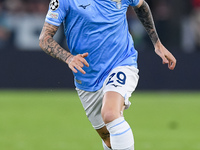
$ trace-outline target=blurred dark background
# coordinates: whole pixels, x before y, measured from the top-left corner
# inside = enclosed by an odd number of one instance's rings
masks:
[[[135,42],[135,46],[139,53],[138,64],[140,71],[140,80],[138,85],[138,89],[143,90],[200,90],[200,5],[200,0],[146,0],[150,5],[159,36],[162,42],[174,55],[177,59],[177,68],[173,71],[168,70],[167,66],[163,66],[160,58],[154,53],[154,49],[152,44],[143,27],[135,15],[133,10],[130,7],[127,14],[129,24],[129,28]],[[38,38],[42,28],[48,8],[49,0],[0,0],[0,89],[9,88],[74,88],[73,80],[73,76],[67,65],[45,54],[39,47],[39,43]],[[63,31],[63,27],[61,26],[55,37],[57,42],[67,49],[66,40]]]

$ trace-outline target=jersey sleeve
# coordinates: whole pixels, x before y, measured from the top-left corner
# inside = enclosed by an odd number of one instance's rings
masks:
[[[45,21],[50,24],[57,26],[60,26],[66,16],[68,11],[68,7],[67,0],[51,0],[50,4],[49,5],[49,9],[47,14],[46,17]]]
[[[137,6],[139,4],[140,0],[129,0],[130,2],[129,6],[130,5],[133,6]]]

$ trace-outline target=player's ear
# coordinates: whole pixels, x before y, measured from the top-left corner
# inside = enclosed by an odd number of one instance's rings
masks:
[[[143,4],[144,0],[139,0],[139,2],[137,6],[134,7],[137,8],[138,8]]]

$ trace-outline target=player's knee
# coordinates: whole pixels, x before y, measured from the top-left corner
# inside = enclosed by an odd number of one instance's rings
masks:
[[[102,113],[102,117],[105,124],[106,124],[110,122],[111,122],[117,118],[118,118],[118,116],[116,112],[110,110],[106,111],[104,110],[100,113]]]

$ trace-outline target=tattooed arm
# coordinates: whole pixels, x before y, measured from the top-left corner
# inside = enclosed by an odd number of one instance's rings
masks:
[[[176,60],[172,54],[163,46],[158,36],[154,23],[152,15],[150,9],[148,5],[144,0],[140,0],[140,2],[138,6],[136,7],[134,7],[134,9],[139,19],[145,28],[155,48],[155,50],[156,54],[160,56],[162,58],[163,62],[163,64],[168,64],[168,68],[172,70],[174,69],[176,64]]]
[[[85,72],[82,68],[85,64],[88,68],[89,65],[85,59],[84,58],[88,56],[88,53],[80,54],[74,56],[69,52],[68,52],[59,45],[53,38],[58,29],[58,27],[50,24],[46,22],[45,21],[39,40],[39,44],[40,46],[43,50],[45,52],[53,57],[58,59],[68,64],[69,68],[74,72],[77,73],[77,69],[78,70],[84,74],[85,74]]]
[[[68,59],[73,56],[68,52],[61,47],[53,38],[53,37],[57,31],[58,29],[58,27],[47,23],[45,21],[45,23],[42,30],[39,40],[40,41],[39,44],[40,46],[45,52],[53,57],[63,61],[64,62],[68,62]]]

